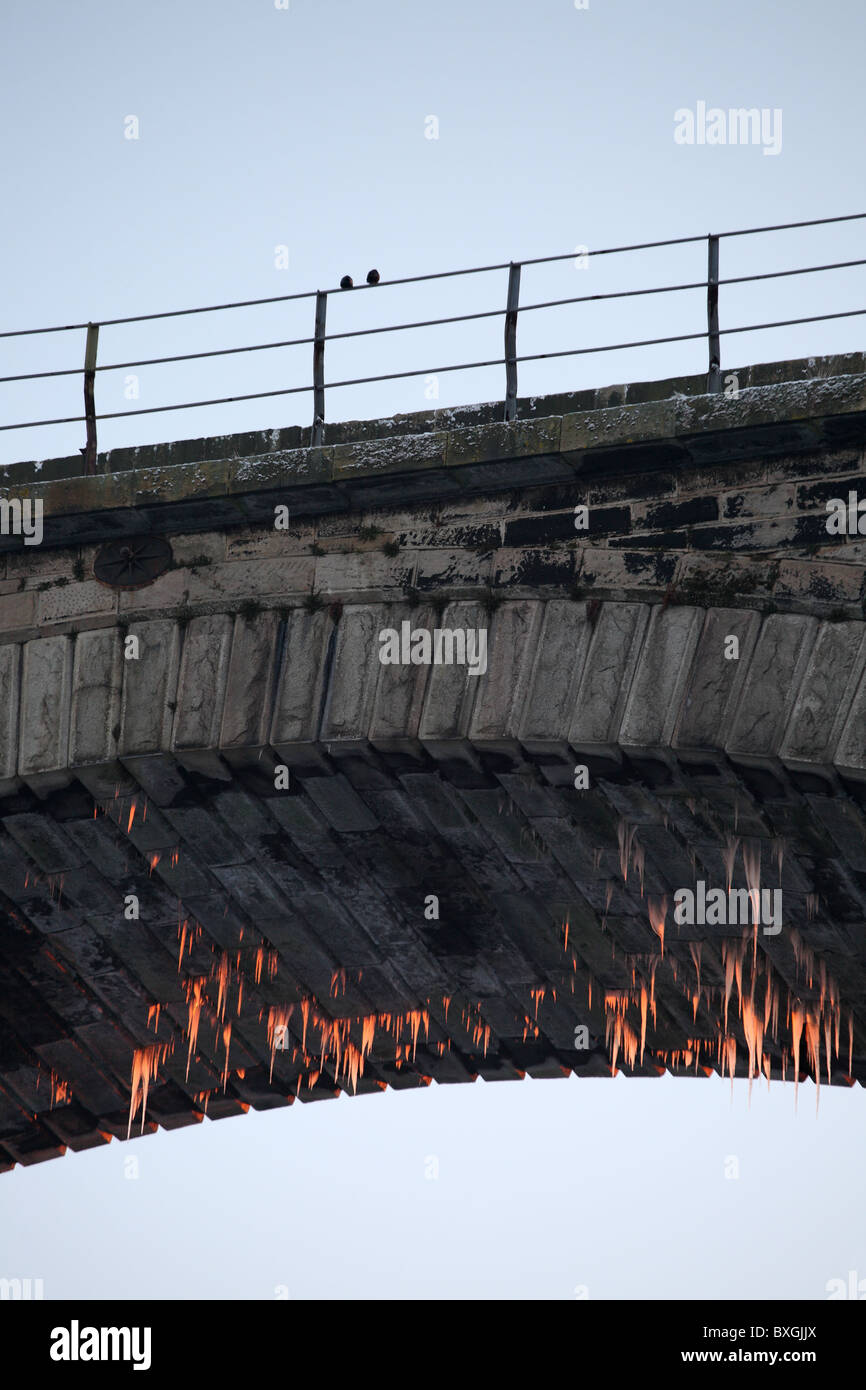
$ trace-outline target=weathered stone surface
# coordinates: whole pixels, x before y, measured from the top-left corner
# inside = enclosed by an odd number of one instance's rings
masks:
[[[654,607],[643,640],[638,663],[632,680],[619,737],[622,746],[649,748],[669,743],[682,699],[684,687],[704,617],[702,610],[687,608],[665,608],[660,605]]]
[[[185,631],[178,683],[178,700],[172,741],[175,749],[211,749],[218,745],[234,623],[227,615],[192,619]]]
[[[795,696],[813,647],[818,627],[817,620],[807,617],[770,615],[763,624],[756,644],[733,725],[726,743],[726,751],[733,757],[757,759],[771,766],[779,751]]]
[[[755,613],[724,609],[711,609],[706,614],[673,737],[674,746],[680,749],[719,749],[725,746],[731,719],[736,708],[742,684],[749,667],[748,663],[761,625],[759,616]],[[738,639],[738,659],[725,657],[726,644],[731,637]]]
[[[379,633],[389,626],[389,614],[384,605],[360,605],[344,610],[335,632],[332,677],[323,711],[321,734],[323,740],[360,741],[367,737],[381,666],[379,660],[380,645]]]
[[[447,437],[447,464],[451,467],[488,460],[542,454],[557,454],[560,449],[561,419],[555,418],[532,421],[518,421],[513,424],[500,423],[450,431]]]
[[[527,694],[544,606],[536,601],[507,602],[491,614],[487,634],[487,669],[478,679],[479,686],[469,728],[469,739],[484,744],[516,747],[523,707]]]
[[[859,622],[822,624],[818,632],[811,658],[791,713],[780,752],[782,758],[788,765],[831,764],[841,735],[843,722],[851,709],[857,687],[866,669],[866,624]]]
[[[66,636],[26,642],[23,647],[22,692],[20,707],[19,772],[21,776],[63,769],[67,765],[69,704],[71,682],[72,644]]]
[[[428,667],[410,664],[383,664],[379,672],[369,724],[369,738],[371,743],[387,748],[402,748],[407,751],[415,750],[429,671]],[[434,610],[424,604],[400,612],[400,621],[410,621],[410,632],[426,629],[432,631],[438,620]],[[395,621],[393,608],[386,611],[386,624],[392,626]]]
[[[180,654],[181,628],[170,620],[131,624],[127,635],[137,638],[139,655],[135,660],[124,660],[121,712],[121,730],[118,742],[118,754],[125,755],[153,753],[168,747],[173,719]]]
[[[255,747],[267,744],[271,720],[271,695],[273,690],[278,620],[276,613],[269,612],[249,617],[237,616],[234,624],[222,723],[219,741],[221,747],[230,748],[236,746]]]
[[[15,778],[18,762],[19,680],[21,656],[21,647],[13,643],[0,646],[0,787],[5,785],[11,790],[10,782]]]
[[[572,712],[592,633],[585,604],[566,600],[552,600],[544,606],[543,627],[537,644],[529,690],[523,711],[520,732],[521,741],[531,751],[562,739],[570,724]]]
[[[323,682],[326,670],[325,655],[333,630],[333,624],[324,612],[311,612],[298,608],[287,616],[285,642],[270,738],[271,745],[279,752],[287,745],[312,743],[318,735]]]
[[[401,440],[375,440],[337,445],[334,449],[333,464],[333,476],[336,480],[387,472],[405,472],[442,465],[445,461],[448,436],[443,433],[413,435],[410,448]]]
[[[470,674],[468,665],[443,664],[431,666],[419,729],[419,737],[431,746],[442,747],[452,742],[467,738],[473,705],[478,693],[480,676]],[[433,629],[471,631],[477,634],[482,629],[487,632],[488,616],[480,604],[468,602],[455,602],[448,605],[441,614]]]
[[[145,1124],[175,1127],[225,1115],[357,1091],[520,1076],[659,1074],[699,1050],[699,1065],[718,1068],[722,1033],[736,1042],[735,1074],[748,1074],[754,1039],[741,1005],[772,976],[780,1021],[750,1065],[777,1078],[793,1069],[792,1017],[821,1014],[821,1073],[838,1085],[866,1079],[866,632],[861,544],[826,532],[825,501],[861,487],[864,360],[856,353],[833,362],[744,369],[739,402],[705,397],[702,379],[628,385],[522,403],[516,423],[487,406],[334,429],[319,451],[292,429],[113,453],[111,475],[76,479],[68,459],[37,485],[24,468],[7,480],[55,505],[38,555],[8,536],[0,612],[0,1170],[128,1132],[135,1048],[158,1047]],[[784,892],[778,937],[732,924],[670,923],[672,894],[700,882],[744,888],[755,878]],[[98,541],[140,528],[170,535],[175,568],[138,590],[117,593],[92,578]],[[381,632],[411,628],[487,632],[487,669],[379,662]],[[285,496],[293,530],[275,532],[272,507]],[[732,954],[744,973],[723,1021]],[[191,995],[203,992],[198,1037],[190,1038]],[[642,1041],[641,986],[656,1000]],[[283,1018],[289,1045],[274,1051],[274,1022]],[[588,529],[575,531],[574,507],[589,504]],[[130,894],[139,901],[140,920],[124,915]]]
[[[676,420],[676,409],[672,400],[580,412],[565,416],[562,421],[561,450],[565,457],[580,459],[585,451],[636,440],[654,440],[669,439],[675,434]]]
[[[120,635],[117,629],[112,628],[79,634],[75,643],[73,664],[69,738],[69,759],[77,766],[108,761],[115,756],[120,728],[119,723],[123,659]]]
[[[631,682],[650,615],[649,606],[607,603],[589,619],[595,626],[568,732],[568,741],[576,748],[585,750],[611,751],[616,745]]]

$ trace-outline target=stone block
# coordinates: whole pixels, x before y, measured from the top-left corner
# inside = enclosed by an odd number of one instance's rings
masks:
[[[595,615],[593,634],[581,679],[569,729],[568,742],[577,749],[611,751],[617,745],[622,718],[649,617],[649,606],[632,603],[619,604],[605,601]]]
[[[527,695],[521,718],[519,738],[528,749],[542,751],[547,744],[557,743],[564,747],[572,719],[576,691],[582,675],[592,633],[587,617],[585,604],[569,600],[550,600],[544,607],[543,623],[538,638]]]
[[[792,597],[802,602],[814,600],[823,605],[859,604],[864,590],[864,570],[862,564],[842,563],[831,563],[826,560],[795,559],[783,559],[780,564],[773,595],[778,598]]]
[[[478,689],[467,736],[474,744],[490,748],[516,748],[523,710],[529,688],[545,605],[535,600],[502,603],[490,616],[487,637],[487,670],[477,677]]]
[[[214,749],[218,744],[230,653],[233,621],[225,614],[192,619],[186,628],[178,682],[177,707],[171,746],[176,749]]]
[[[334,632],[334,624],[325,612],[309,612],[303,609],[295,609],[288,615],[283,656],[270,735],[270,744],[279,752],[284,746],[312,743],[318,736],[322,692],[325,675],[325,654]]]
[[[333,446],[333,477],[335,481],[351,480],[357,477],[368,477],[385,473],[407,473],[444,465],[448,438],[447,434],[440,432],[412,436],[410,440],[403,438],[370,440]]]
[[[104,475],[122,477],[130,494],[130,504],[137,507],[174,502],[183,502],[224,495],[228,490],[227,478],[228,462],[222,458],[188,463],[134,469],[122,475]]]
[[[118,753],[123,757],[153,753],[169,748],[180,658],[181,630],[175,622],[165,621],[133,621],[127,633],[138,638],[139,654],[138,659],[124,660]]]
[[[23,647],[22,688],[20,712],[19,773],[24,777],[67,767],[69,707],[71,686],[72,642],[66,635],[26,642]]]
[[[315,559],[315,591],[324,596],[362,596],[368,591],[384,591],[401,590],[413,584],[415,556],[402,554],[395,557],[389,557],[380,552],[328,554]]]
[[[121,634],[115,627],[96,631],[79,633],[75,642],[73,668],[69,739],[69,758],[72,766],[110,761],[115,755],[120,728],[119,719],[124,660],[122,655]]]
[[[431,667],[411,664],[386,664],[380,669],[369,721],[369,738],[371,743],[386,747],[402,747],[408,750],[416,748],[419,724]],[[422,629],[433,630],[438,620],[432,607],[418,605],[388,610],[387,625],[392,626],[406,620],[411,622],[411,631]]]
[[[712,609],[707,611],[683,694],[671,740],[673,747],[682,750],[720,750],[724,745],[761,624],[760,615],[735,609]],[[739,660],[725,659],[726,639],[736,635],[739,645]]]
[[[324,817],[333,828],[342,833],[374,830],[378,828],[378,821],[341,773],[330,777],[310,778],[305,783],[305,790]]]
[[[622,601],[645,592],[666,591],[673,581],[678,563],[676,555],[642,550],[622,550],[581,547],[575,557],[578,570],[577,587],[583,593],[598,591],[600,595]]]
[[[445,664],[431,666],[419,729],[419,737],[430,745],[430,751],[434,751],[434,746],[465,739],[468,733],[472,709],[479,687],[479,676],[469,674],[468,665]],[[472,631],[477,634],[483,629],[487,631],[489,620],[486,611],[477,603],[459,601],[447,605],[435,625],[434,629]]]
[[[579,461],[582,454],[589,450],[649,440],[672,440],[675,433],[676,409],[673,401],[655,401],[636,405],[578,412],[563,416],[560,449],[565,458]]]
[[[54,623],[70,619],[98,614],[110,614],[116,612],[118,605],[118,593],[93,579],[60,587],[53,587],[39,594],[38,616],[40,624]]]
[[[61,827],[44,816],[33,813],[21,813],[3,817],[4,827],[24,852],[47,874],[55,874],[83,867],[87,863],[86,856],[70,837],[65,834]]]
[[[22,647],[16,644],[8,643],[0,646],[0,779],[14,779],[18,765],[19,689],[19,677]]]
[[[414,586],[422,592],[446,588],[451,591],[463,587],[468,588],[489,585],[491,578],[493,559],[491,554],[480,554],[474,551],[451,548],[443,548],[409,553],[413,557],[410,565]]]
[[[277,558],[266,558],[247,560],[234,560],[212,565],[194,574],[190,571],[184,571],[188,602],[193,605],[202,604],[211,608],[235,606],[241,600],[259,601],[272,597],[287,598],[292,595],[298,598],[308,593],[312,586],[315,565],[313,557],[296,555]]]
[[[33,628],[36,622],[37,608],[39,595],[32,590],[0,595],[0,632],[8,634]]]
[[[818,631],[813,651],[789,718],[780,750],[781,759],[790,767],[830,766],[866,666],[866,624],[859,622],[845,623],[822,623]]]
[[[535,597],[539,588],[554,587],[566,590],[572,583],[575,573],[575,553],[573,549],[552,547],[540,548],[511,547],[499,547],[492,555],[493,574],[492,582],[495,589],[507,588],[521,592],[528,597]]]
[[[701,609],[655,605],[652,609],[629,692],[618,740],[623,748],[648,748],[670,744],[704,617]]]
[[[247,618],[241,615],[235,617],[220,738],[221,748],[244,747],[260,747],[267,743],[271,719],[271,700],[274,683],[274,665],[277,658],[277,636],[279,620],[275,613],[270,612]]]
[[[496,460],[558,453],[560,445],[561,419],[556,417],[534,420],[519,420],[451,430],[447,437],[447,465],[451,467]]]
[[[335,629],[333,660],[321,724],[321,739],[326,743],[330,741],[350,742],[366,740],[369,731],[377,685],[382,667],[379,658],[381,648],[380,633],[392,626],[394,612],[383,605],[354,605],[344,609]]]
[[[772,768],[778,755],[784,735],[814,644],[818,628],[817,619],[807,616],[771,614],[765,618],[755,644],[725,750],[730,758]]]

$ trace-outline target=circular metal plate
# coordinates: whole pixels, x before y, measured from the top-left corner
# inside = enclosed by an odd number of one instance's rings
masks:
[[[140,536],[113,540],[102,546],[96,556],[94,564],[94,576],[102,583],[118,589],[134,589],[150,584],[167,570],[172,559],[172,551],[168,542],[160,536]]]

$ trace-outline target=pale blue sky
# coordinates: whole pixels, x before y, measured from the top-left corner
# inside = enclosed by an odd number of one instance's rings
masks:
[[[829,0],[821,6],[739,0],[716,9],[683,0],[594,0],[581,12],[568,0],[442,0],[434,7],[389,0],[295,0],[282,12],[269,0],[19,3],[6,7],[1,42],[3,328],[44,326],[329,287],[376,264],[384,278],[643,241],[866,210],[862,162],[864,13],[860,0]],[[866,1273],[862,1164],[866,1112],[861,1091],[823,1091],[817,1120],[811,1084],[802,1088],[796,1117],[791,1087],[753,1090],[716,1080],[622,1079],[452,1087],[303,1106],[143,1139],[0,1177],[0,1275],[43,1277],[46,1295],[269,1298],[284,1284],[292,1297],[429,1296],[572,1298],[582,1284],[592,1297],[824,1297],[827,1280]],[[308,348],[140,371],[140,400],[124,401],[124,371],[97,378],[97,408],[104,412],[308,382]],[[706,297],[700,292],[524,316],[518,346],[525,353],[704,329]],[[313,303],[307,302],[102,331],[100,362],[308,335]],[[329,379],[500,355],[499,319],[328,347]],[[524,271],[522,302],[703,277],[706,248],[701,246]],[[330,331],[502,305],[507,276],[499,274],[331,298]],[[866,276],[857,270],[721,291],[721,326],[866,306]],[[523,366],[521,395],[706,370],[704,343]],[[298,397],[101,424],[101,447],[310,421],[311,397]],[[863,256],[864,223],[722,243],[722,277]],[[709,106],[782,109],[782,153],[769,157],[755,146],[679,146],[673,139],[675,110]],[[863,348],[862,318],[723,340],[724,366]],[[79,378],[0,388],[0,422],[81,413]],[[329,393],[329,420],[428,407],[422,379]],[[84,333],[0,342],[0,375],[81,364]],[[83,426],[0,434],[0,462],[76,452]],[[440,377],[440,405],[500,398],[502,374],[497,369]],[[140,1155],[140,1178],[124,1179],[126,1155]],[[126,116],[139,117],[140,139],[124,139]],[[729,1155],[740,1158],[740,1179],[724,1178]],[[438,116],[439,140],[424,138],[427,116]],[[289,246],[289,269],[274,268],[279,245]],[[424,1179],[429,1155],[439,1157],[439,1179]]]
[[[582,12],[568,0],[447,0],[429,8],[390,0],[292,0],[286,12],[267,0],[214,0],[206,6],[165,0],[122,9],[94,0],[71,6],[49,1],[7,12],[2,57],[4,263],[3,328],[50,326],[332,287],[348,272],[360,285],[372,264],[391,277],[689,235],[862,211],[862,9],[855,0],[794,8],[775,0],[704,9],[679,1],[595,0]],[[140,369],[138,401],[125,399],[125,370],[97,376],[97,410],[106,412],[306,384],[311,379],[309,347]],[[519,323],[522,354],[704,330],[705,295],[695,292],[526,314]],[[310,336],[313,301],[292,304],[102,329],[101,363]],[[497,319],[329,345],[326,377],[336,379],[500,356],[503,324]],[[505,302],[506,271],[480,277],[331,297],[329,331],[498,307]],[[702,278],[706,247],[698,245],[596,260],[582,272],[570,262],[524,270],[521,302]],[[851,270],[721,291],[721,327],[866,305],[866,274]],[[699,342],[524,365],[519,388],[526,394],[706,369],[705,344]],[[312,420],[310,395],[101,423],[102,447]],[[723,242],[721,275],[852,259],[862,253],[861,223]],[[760,146],[675,144],[675,110],[706,105],[782,110],[782,153],[766,156]],[[723,362],[773,360],[861,346],[862,319],[726,339]],[[4,422],[81,414],[79,376],[0,387],[0,416]],[[426,407],[424,378],[330,392],[328,418],[353,418]],[[84,332],[0,341],[0,375],[83,364]],[[62,455],[84,443],[82,425],[0,434],[0,461]],[[501,369],[441,376],[440,404],[494,399],[503,393]],[[126,117],[138,117],[139,139],[124,138]],[[424,138],[429,115],[439,118],[439,140]],[[288,270],[274,267],[278,246],[288,246]]]

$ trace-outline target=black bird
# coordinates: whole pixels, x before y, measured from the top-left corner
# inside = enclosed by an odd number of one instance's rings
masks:
[[[345,275],[340,282],[340,289],[348,289],[353,288],[353,280],[351,276]]]
[[[368,285],[375,285],[379,283],[380,277],[379,273],[377,269],[371,269],[368,273],[366,279]]]

